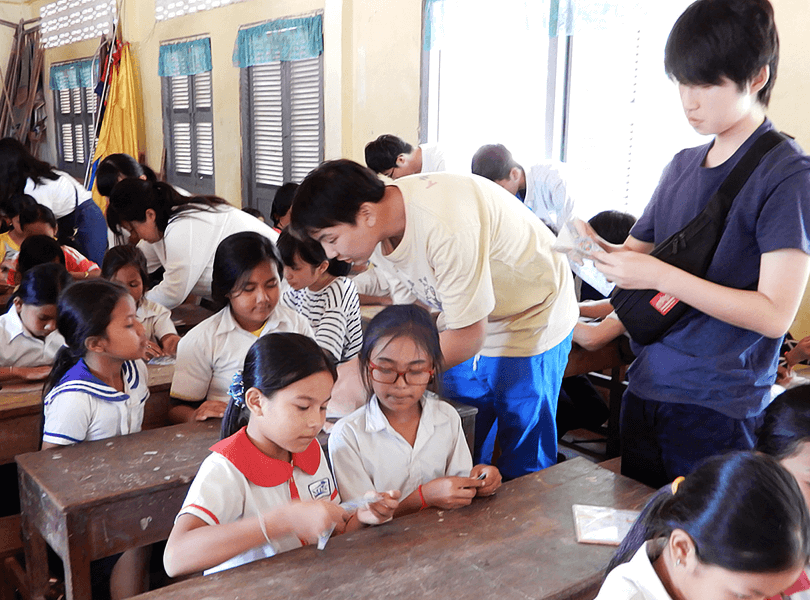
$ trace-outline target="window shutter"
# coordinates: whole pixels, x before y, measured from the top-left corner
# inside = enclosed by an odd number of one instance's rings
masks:
[[[66,85],[53,89],[54,97],[56,129],[59,133],[58,146],[58,166],[80,180],[84,177],[87,164],[92,157],[96,142],[94,127],[94,118],[97,104],[92,82],[85,77],[75,76],[60,82]],[[53,78],[55,72],[74,69],[73,73],[78,73],[87,59],[72,61],[53,66],[51,72]]]
[[[298,182],[320,164],[322,156],[322,124],[323,120],[322,91],[320,65],[320,57],[309,59],[290,61],[290,102],[291,142],[290,159],[292,180]]]
[[[252,108],[254,177],[256,183],[263,185],[281,186],[284,182],[284,159],[283,150],[281,61],[251,67],[251,81],[250,100]]]
[[[196,120],[196,142],[197,168],[198,174],[205,176],[214,176],[214,168],[213,126],[212,117],[212,84],[211,71],[194,75],[194,104]]]

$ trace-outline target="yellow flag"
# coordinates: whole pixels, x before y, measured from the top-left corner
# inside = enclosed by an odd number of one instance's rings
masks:
[[[98,141],[93,158],[93,174],[92,181],[95,182],[95,170],[102,159],[110,154],[121,153],[129,154],[137,160],[139,147],[138,140],[138,99],[135,83],[135,77],[129,43],[122,45],[118,67],[112,66],[107,102]],[[108,201],[99,194],[94,183],[92,187],[94,200],[104,212]]]

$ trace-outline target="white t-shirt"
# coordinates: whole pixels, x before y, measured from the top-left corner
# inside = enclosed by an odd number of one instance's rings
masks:
[[[44,403],[44,413],[45,417],[43,441],[48,443],[67,445],[84,441],[93,441],[140,431],[143,417],[144,405],[149,396],[147,367],[142,360],[124,362],[122,369],[122,376],[124,383],[124,392],[119,392],[94,376],[81,358],[65,375],[46,397]]]
[[[330,352],[338,362],[345,362],[359,353],[363,340],[362,323],[358,293],[353,281],[346,277],[338,277],[322,290],[314,292],[306,288],[301,290],[287,289],[283,294],[283,300],[285,304],[307,318],[315,333],[315,341],[323,348]]]
[[[52,365],[56,354],[64,343],[64,338],[56,329],[43,339],[37,338],[25,329],[13,303],[8,311],[0,317],[0,367],[35,367]]]
[[[142,297],[137,308],[136,316],[143,326],[145,331],[145,335],[148,339],[159,342],[163,336],[178,333],[171,319],[171,311],[165,307],[152,301],[145,297]]]
[[[61,171],[53,170],[59,177],[55,181],[45,178],[38,184],[33,180],[28,178],[23,192],[33,197],[37,202],[51,209],[57,219],[61,218],[73,212],[77,206],[82,204],[86,201],[92,201],[92,192],[86,189],[70,175]]]
[[[229,402],[228,392],[234,373],[243,368],[247,352],[258,337],[240,327],[234,318],[228,306],[197,325],[181,338],[177,350],[177,356],[171,389],[171,395],[182,400],[195,401],[205,399]],[[274,332],[292,332],[315,337],[307,320],[292,309],[279,303],[272,312],[259,336]]]
[[[579,313],[574,290],[573,277],[565,257],[553,251],[554,236],[519,200],[497,184],[478,176],[435,173],[400,178],[393,183],[402,193],[406,214],[406,224],[403,238],[395,250],[386,256],[378,245],[370,260],[394,271],[420,301],[440,311],[447,328],[456,330],[488,318],[487,335],[481,355],[524,357],[540,354],[559,344],[571,333]]]
[[[338,421],[330,434],[328,447],[338,487],[344,500],[352,500],[361,497],[370,490],[381,492],[399,489],[404,499],[421,485],[440,477],[453,476],[469,476],[473,463],[463,430],[461,419],[454,407],[428,392],[421,398],[422,412],[413,447],[389,424],[375,396],[364,406]]]
[[[424,144],[420,144],[419,146],[422,152],[422,166],[421,173],[442,172],[446,171],[446,168],[444,154],[437,144],[433,143],[428,143]]]
[[[546,162],[531,166],[525,173],[526,183],[526,191],[525,204],[545,223],[555,232],[559,232],[566,218],[573,213],[574,201],[570,193],[566,172],[566,165],[558,162]]]
[[[252,216],[232,206],[227,205],[208,209],[204,206],[198,211],[185,212],[171,219],[161,240],[153,244],[139,243],[147,259],[147,266],[153,270],[156,261],[165,268],[164,280],[144,294],[149,299],[171,309],[181,304],[189,294],[210,298],[214,255],[220,242],[233,233],[248,231],[260,233],[275,243],[279,235],[271,227]]]
[[[252,444],[243,429],[210,448],[214,452],[204,460],[189,490],[179,514],[192,514],[210,525],[231,523],[243,518],[258,520],[259,515],[275,507],[288,504],[294,499],[306,500],[329,500],[340,503],[340,498],[318,440],[313,440],[305,451],[292,457],[292,464],[269,457]],[[238,555],[205,572],[206,575],[300,547],[303,543],[295,536],[289,535]]]
[[[405,284],[394,273],[387,271],[381,266],[370,263],[365,271],[351,277],[355,284],[359,294],[378,297],[390,297],[393,304],[411,304],[417,301],[416,296],[412,294]]]
[[[648,542],[645,542],[629,562],[620,565],[609,573],[595,600],[672,600],[656,573],[647,553]]]

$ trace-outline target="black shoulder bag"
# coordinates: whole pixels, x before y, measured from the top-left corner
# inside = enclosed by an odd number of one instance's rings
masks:
[[[702,211],[680,231],[675,233],[654,248],[650,254],[658,259],[699,277],[704,277],[713,258],[723,232],[727,215],[736,196],[767,153],[777,145],[789,137],[771,129],[761,135],[740,160]],[[616,287],[613,292],[610,300],[620,320],[634,341],[646,345],[658,340],[690,307],[673,296],[654,290],[627,290]]]

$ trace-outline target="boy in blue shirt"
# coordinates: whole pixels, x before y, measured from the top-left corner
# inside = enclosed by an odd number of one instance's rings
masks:
[[[780,144],[766,155],[733,202],[724,232],[704,280],[648,256],[654,246],[684,227],[701,210],[755,140],[774,125],[764,116],[777,71],[779,44],[771,6],[767,0],[698,0],[680,16],[668,38],[665,54],[665,70],[678,85],[683,108],[690,125],[701,134],[716,136],[708,145],[681,151],[666,168],[648,206],[621,247],[599,240],[604,251],[593,254],[600,271],[625,289],[654,289],[676,297],[693,308],[658,341],[647,346],[633,345],[637,358],[628,373],[629,385],[622,406],[622,472],[655,487],[690,472],[701,459],[729,450],[754,447],[754,432],[770,399],[770,386],[774,382],[781,339],[795,317],[810,270],[810,160],[793,141]]]

